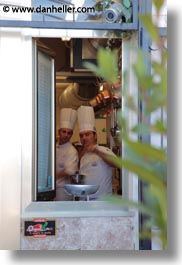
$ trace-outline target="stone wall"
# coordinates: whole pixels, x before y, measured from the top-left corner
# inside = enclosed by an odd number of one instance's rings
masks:
[[[34,238],[24,237],[22,229],[21,236],[21,250],[134,250],[133,237],[133,217],[112,217],[66,217],[56,218],[57,224],[57,237],[38,238]],[[24,221],[22,218],[22,226]]]

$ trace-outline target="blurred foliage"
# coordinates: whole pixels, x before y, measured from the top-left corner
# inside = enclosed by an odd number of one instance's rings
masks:
[[[167,135],[167,121],[160,116],[152,122],[150,118],[152,114],[160,113],[161,109],[167,116],[167,50],[163,46],[157,27],[153,23],[151,15],[141,15],[140,13],[139,18],[151,39],[156,46],[159,52],[159,60],[151,60],[151,72],[149,73],[146,66],[147,55],[140,49],[135,49],[136,59],[135,63],[131,66],[137,79],[139,91],[138,96],[140,101],[144,107],[141,112],[138,107],[138,102],[136,96],[128,93],[128,84],[129,72],[124,72],[122,78],[124,79],[122,89],[122,97],[125,103],[125,112],[121,109],[118,119],[121,129],[121,140],[125,148],[125,157],[109,158],[114,161],[118,167],[123,168],[136,174],[140,179],[148,184],[145,191],[145,204],[138,202],[130,201],[119,196],[111,196],[110,200],[121,205],[136,208],[141,212],[150,217],[145,225],[147,233],[141,236],[145,237],[147,236],[152,237],[149,228],[156,226],[160,229],[160,237],[164,250],[167,245],[167,154],[163,147],[152,146],[152,144],[133,140],[133,134],[139,139],[146,134],[150,135],[154,134],[161,137]],[[118,79],[117,64],[118,61],[116,52],[100,48],[98,54],[98,65],[94,66],[88,63],[85,66],[103,78],[108,82],[114,84]],[[127,120],[125,116],[126,110],[136,116],[137,123],[131,128],[129,128]],[[153,1],[158,15],[163,4],[163,0]],[[109,5],[112,1],[107,1]]]
[[[91,63],[87,62],[84,63],[84,66],[92,71],[97,75],[105,79],[106,79],[107,76],[109,78],[109,82],[113,83],[117,80],[118,74],[118,66],[117,62],[118,62],[117,54],[116,50],[112,52],[108,49],[100,48],[99,49],[97,56],[97,66]]]

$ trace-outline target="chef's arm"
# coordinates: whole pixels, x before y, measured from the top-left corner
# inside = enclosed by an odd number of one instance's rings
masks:
[[[94,153],[95,153],[100,157],[101,157],[103,161],[111,167],[112,167],[116,168],[117,166],[117,165],[113,158],[116,157],[114,153],[110,152],[112,153],[108,153],[108,154],[102,151],[97,147],[94,149]]]

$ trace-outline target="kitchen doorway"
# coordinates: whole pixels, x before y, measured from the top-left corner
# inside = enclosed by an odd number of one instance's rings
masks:
[[[118,67],[120,74],[122,71],[121,66],[122,40],[118,38],[91,38],[87,39],[81,38],[71,38],[67,40],[60,38],[35,38],[34,41],[36,49],[36,69],[35,73],[37,82],[36,84],[37,88],[35,103],[37,111],[34,116],[37,125],[35,128],[35,148],[37,151],[37,159],[34,170],[36,176],[34,184],[35,201],[47,201],[54,200],[56,192],[55,185],[55,146],[58,138],[58,134],[60,114],[60,108],[65,108],[69,107],[76,109],[82,105],[89,105],[93,106],[95,113],[98,138],[98,144],[109,147],[116,155],[121,156],[121,145],[118,134],[117,113],[121,108],[121,98],[115,95],[113,88],[100,78],[85,68],[83,62],[88,61],[97,64],[97,52],[100,47],[109,48],[112,50],[117,49],[118,53]],[[120,169],[113,169],[113,181],[112,190],[114,194],[122,194],[122,175]],[[73,145],[79,144],[79,139],[78,124],[76,123],[71,141]],[[45,101],[47,102],[45,108]]]

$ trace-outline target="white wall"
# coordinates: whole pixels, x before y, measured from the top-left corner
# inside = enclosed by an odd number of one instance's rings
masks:
[[[0,245],[0,249],[19,249],[20,233],[20,215],[21,209],[30,199],[30,193],[26,192],[25,200],[21,203],[22,177],[30,192],[31,186],[31,156],[32,114],[32,42],[31,38],[24,37],[20,29],[0,28],[0,114],[0,122],[1,126],[0,135],[0,205],[0,224],[1,230]],[[25,4],[29,4],[27,0]]]
[[[0,101],[1,129],[0,159],[1,163],[0,194],[1,217],[0,221],[1,233],[1,238],[3,238],[3,242],[1,242],[0,248],[16,248],[19,243],[19,234],[20,230],[19,226],[20,218],[19,219],[21,206],[20,202],[21,190],[21,177],[28,173],[29,180],[24,180],[31,189],[30,177],[31,173],[31,167],[30,163],[31,157],[31,141],[32,127],[31,118],[32,106],[31,102],[32,92],[32,71],[31,67],[32,63],[31,52],[31,40],[24,40],[20,34],[16,33],[1,33],[0,42],[0,72],[1,76],[0,81]]]

